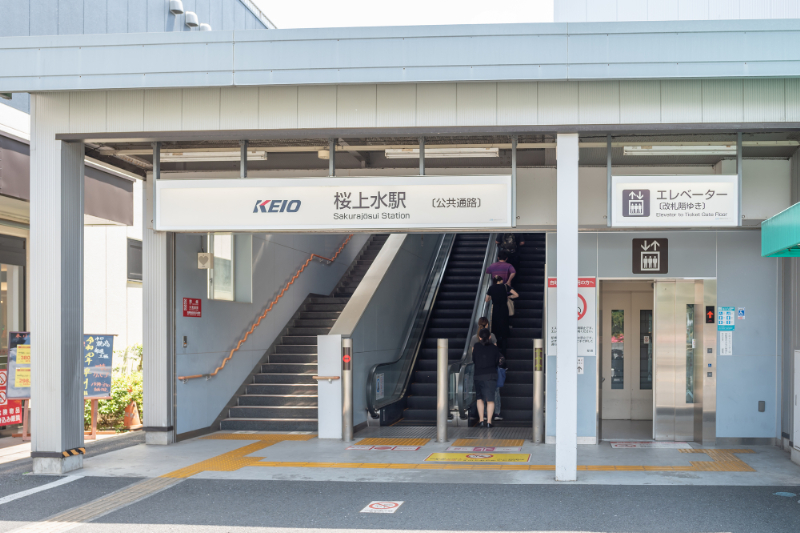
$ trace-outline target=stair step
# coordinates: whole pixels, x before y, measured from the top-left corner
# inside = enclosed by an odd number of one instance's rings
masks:
[[[276,354],[296,354],[300,355],[305,354],[311,354],[316,355],[318,348],[317,344],[303,345],[297,345],[281,344],[276,346]]]
[[[312,383],[285,384],[277,383],[253,383],[246,385],[246,395],[274,395],[297,396],[305,396],[317,394],[318,388],[316,382]]]
[[[294,362],[292,363],[281,363],[271,361],[261,365],[261,372],[265,374],[276,374],[280,373],[287,374],[309,374],[316,375],[317,369],[317,362],[305,363]]]
[[[283,418],[296,419],[317,419],[318,410],[317,406],[235,406],[229,409],[229,418],[262,419],[279,419]]]
[[[292,354],[276,353],[269,356],[269,363],[283,364],[288,363],[292,364],[297,363],[308,363],[317,365],[318,360],[318,356],[316,353],[312,354]]]
[[[254,384],[316,384],[316,381],[311,378],[315,374],[311,372],[309,373],[260,373],[254,375]]]
[[[318,424],[316,419],[256,419],[234,418],[223,419],[220,425],[220,430],[259,431],[317,431]]]
[[[317,347],[317,335],[286,335],[281,338],[282,344],[288,346],[312,346]]]
[[[318,397],[309,395],[264,395],[249,394],[239,396],[238,401],[238,406],[318,406]]]

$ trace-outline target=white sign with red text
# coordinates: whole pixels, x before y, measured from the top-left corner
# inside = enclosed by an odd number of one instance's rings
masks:
[[[578,356],[595,356],[597,339],[596,330],[597,326],[596,311],[596,277],[578,277],[578,300],[577,304],[578,324]],[[556,278],[548,278],[547,283],[547,339],[546,354],[550,356],[557,355],[557,283]]]
[[[441,229],[455,228],[498,227],[507,228],[511,226],[511,175],[487,176],[430,176],[335,178],[245,179],[156,180],[156,227],[157,231],[293,231],[323,229],[356,230],[418,228]]]

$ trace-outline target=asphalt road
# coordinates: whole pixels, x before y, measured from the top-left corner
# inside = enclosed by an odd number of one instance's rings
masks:
[[[344,482],[273,481],[239,481],[188,479],[173,487],[79,527],[72,531],[125,533],[144,531],[201,532],[338,530],[343,531],[385,530],[412,531],[515,531],[664,532],[797,533],[800,529],[800,487],[720,487],[540,485],[475,485]],[[0,506],[0,532],[4,532],[86,502],[136,481],[130,478],[86,478]],[[373,500],[397,500],[405,502],[395,514],[364,514],[359,511]],[[0,476],[3,487],[21,475]],[[774,496],[777,491],[795,492],[795,497]]]

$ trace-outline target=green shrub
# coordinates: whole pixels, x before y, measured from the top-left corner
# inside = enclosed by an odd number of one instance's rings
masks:
[[[123,369],[113,370],[112,379],[111,399],[98,401],[98,429],[124,429],[124,411],[131,401],[135,401],[141,418],[143,414],[143,376],[141,370],[126,374]],[[85,430],[91,429],[91,402],[86,400],[84,415]]]

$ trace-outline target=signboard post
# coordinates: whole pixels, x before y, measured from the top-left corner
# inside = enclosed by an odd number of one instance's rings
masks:
[[[97,438],[97,431],[98,399],[111,399],[113,352],[113,335],[100,335],[84,334],[83,374],[84,398],[91,401],[91,429],[87,439],[92,440]]]
[[[738,179],[736,175],[712,175],[682,176],[612,176],[612,227],[733,227],[738,225]]]

